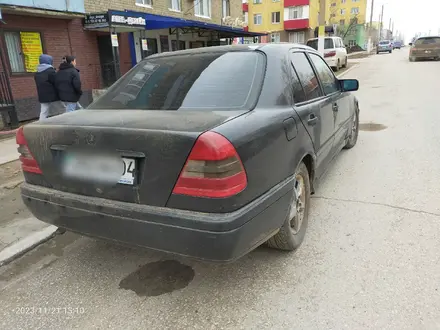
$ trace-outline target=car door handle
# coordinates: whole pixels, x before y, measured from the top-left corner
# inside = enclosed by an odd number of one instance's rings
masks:
[[[333,111],[335,111],[335,112],[339,110],[339,106],[335,103],[335,105],[334,103],[332,107]]]
[[[318,117],[313,114],[312,113],[309,117],[309,118],[307,122],[307,123],[309,126],[313,126],[316,125],[317,121],[318,123]]]

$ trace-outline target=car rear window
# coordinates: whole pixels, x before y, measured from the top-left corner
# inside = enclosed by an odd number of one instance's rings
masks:
[[[330,49],[335,48],[334,46],[333,39],[331,38],[325,38],[324,43],[324,49]],[[316,50],[318,50],[318,39],[314,39],[307,41],[307,46],[308,46],[315,49]]]
[[[248,109],[253,107],[257,101],[265,70],[265,58],[262,53],[254,51],[236,51],[232,52],[213,52],[173,55],[147,59],[141,62],[128,73],[120,79],[102,96],[87,109],[108,109],[179,110],[213,109],[229,110]]]
[[[380,41],[379,44],[382,45],[386,45],[390,43],[390,41]]]
[[[425,38],[420,38],[416,40],[415,45],[420,45],[435,44],[439,44],[440,46],[440,37],[427,37]]]

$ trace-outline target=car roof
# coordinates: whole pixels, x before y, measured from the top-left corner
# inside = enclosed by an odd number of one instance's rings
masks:
[[[277,50],[282,51],[287,51],[293,49],[300,49],[309,51],[316,52],[316,50],[308,46],[301,44],[282,42],[278,43],[261,43],[232,45],[218,46],[205,47],[175,51],[156,54],[147,57],[147,59],[160,58],[170,56],[182,55],[197,54],[211,53],[222,52],[247,51],[251,50],[252,51],[259,50],[264,52]]]

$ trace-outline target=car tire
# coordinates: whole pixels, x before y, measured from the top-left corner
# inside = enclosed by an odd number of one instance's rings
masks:
[[[311,187],[309,173],[305,164],[302,161],[295,172],[295,178],[291,202],[284,222],[278,233],[276,234],[267,241],[268,246],[275,249],[287,251],[295,251],[303,242],[308,224],[310,204]]]
[[[376,53],[377,54],[379,54],[378,50]]]
[[[416,58],[412,57],[409,57],[409,61],[412,62],[416,62]]]
[[[358,139],[359,131],[359,109],[357,104],[355,107],[355,111],[354,116],[351,122],[351,130],[349,135],[345,147],[344,145],[344,149],[349,149],[353,148],[356,144]]]
[[[343,63],[342,68],[347,68],[348,61],[348,57],[346,57],[345,60],[344,65]]]
[[[390,50],[389,52],[391,55],[392,51],[392,50]]]
[[[340,65],[340,61],[338,58],[337,64],[335,70],[337,73],[339,71],[341,66]]]

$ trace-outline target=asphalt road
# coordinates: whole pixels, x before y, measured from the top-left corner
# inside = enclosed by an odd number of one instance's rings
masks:
[[[194,329],[440,329],[440,131],[439,82],[440,62],[408,63],[407,48],[367,59],[345,76],[359,78],[361,87],[357,95],[360,101],[362,129],[357,146],[353,150],[343,152],[335,162],[313,200],[311,220],[305,242],[296,254],[282,253],[261,247],[234,264],[216,265],[175,258],[160,253],[122,247],[101,241],[70,234],[60,236],[0,270],[0,328],[9,329]]]

